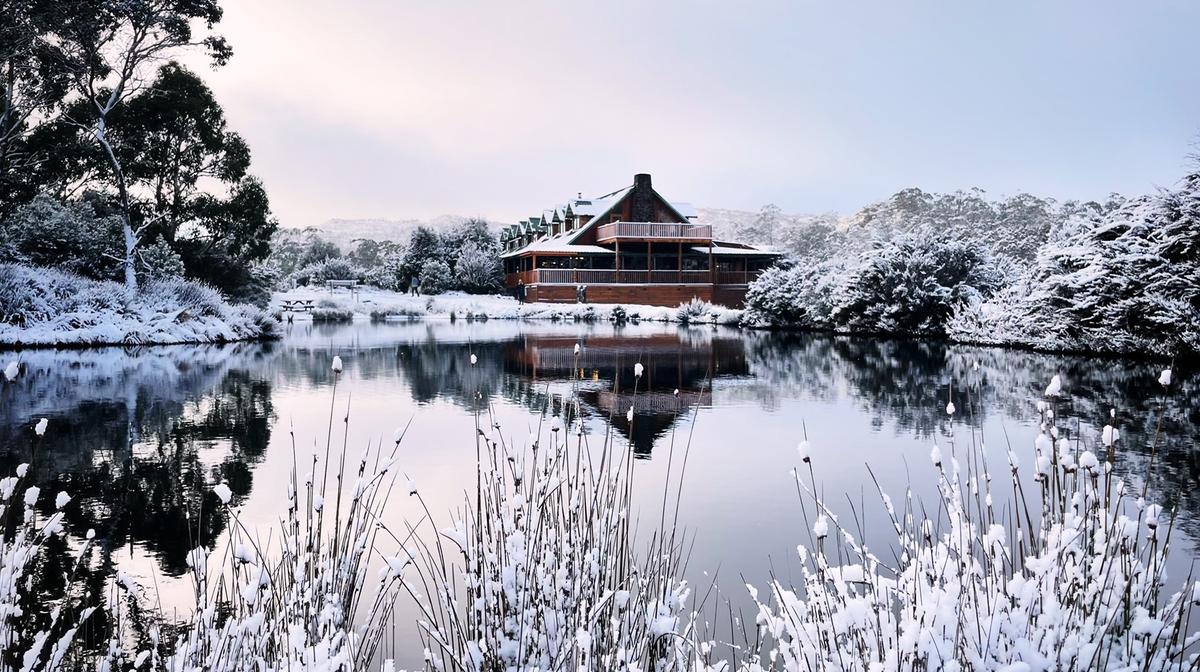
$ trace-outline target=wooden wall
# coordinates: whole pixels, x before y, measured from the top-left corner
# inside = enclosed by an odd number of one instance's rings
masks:
[[[705,285],[648,284],[644,285],[590,285],[587,291],[587,302],[592,303],[615,304],[638,304],[674,307],[695,298],[730,307],[743,307],[746,289]],[[571,285],[533,285],[527,289],[527,302],[548,302],[571,303],[576,302],[575,287]]]

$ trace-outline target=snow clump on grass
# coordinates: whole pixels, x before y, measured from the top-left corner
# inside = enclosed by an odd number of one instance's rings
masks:
[[[936,446],[931,455],[938,481],[938,502],[915,502],[910,490],[900,513],[880,490],[895,538],[894,549],[877,556],[838,523],[817,493],[816,479],[796,481],[820,514],[812,530],[819,540],[811,553],[801,546],[802,579],[796,587],[775,579],[764,601],[751,589],[757,608],[755,638],[746,649],[738,669],[752,671],[941,669],[946,670],[1083,670],[1106,669],[1193,670],[1200,661],[1192,612],[1200,603],[1200,583],[1190,583],[1174,594],[1165,593],[1165,570],[1173,519],[1158,505],[1130,499],[1128,485],[1112,472],[1112,446],[1119,436],[1110,426],[1102,438],[1104,460],[1088,449],[1075,456],[1070,443],[1061,439],[1057,453],[1050,438],[1060,434],[1047,405],[1042,406],[1043,425],[1035,447],[1038,491],[1029,502],[1016,455],[1010,457],[1014,505],[1003,511],[992,507],[991,476],[985,470],[963,483],[957,469],[941,469],[942,455]],[[969,465],[986,465],[979,441],[972,441],[964,456]],[[1055,375],[1045,395],[1062,396],[1061,379]],[[827,548],[828,525],[837,527],[833,548]],[[959,450],[951,440],[950,457]]]

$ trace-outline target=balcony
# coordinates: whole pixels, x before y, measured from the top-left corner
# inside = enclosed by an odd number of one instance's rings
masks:
[[[525,285],[551,284],[570,285],[643,284],[713,284],[714,279],[718,285],[740,285],[747,284],[757,278],[761,271],[717,271],[711,274],[709,270],[614,270],[592,269],[543,269],[508,274],[506,281],[507,286],[512,287],[523,281]]]
[[[626,222],[614,222],[598,226],[597,231],[597,239],[599,243],[623,241],[693,242],[707,244],[712,238],[712,230],[710,225],[699,225],[686,223]]]

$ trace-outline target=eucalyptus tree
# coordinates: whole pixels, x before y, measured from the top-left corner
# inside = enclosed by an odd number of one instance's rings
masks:
[[[186,49],[203,48],[215,65],[223,65],[232,53],[225,40],[211,32],[223,14],[216,0],[124,0],[117,2],[94,2],[90,0],[75,0],[59,3],[63,8],[52,38],[61,56],[60,66],[71,88],[68,110],[63,119],[82,133],[98,152],[107,170],[106,178],[114,189],[123,227],[123,265],[125,286],[131,292],[137,289],[136,257],[139,244],[160,213],[154,218],[135,218],[131,179],[121,155],[114,144],[112,123],[126,104],[146,88],[157,65]]]
[[[58,22],[62,10],[61,3],[50,0],[0,0],[0,217],[11,214],[15,208],[31,199],[38,192],[37,182],[31,178],[40,158],[27,144],[28,135],[42,121],[48,118],[66,93],[67,80],[56,66],[62,58],[57,45],[44,37]]]

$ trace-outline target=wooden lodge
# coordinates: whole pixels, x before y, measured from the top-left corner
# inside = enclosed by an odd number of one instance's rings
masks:
[[[696,213],[690,204],[669,202],[653,189],[650,174],[637,174],[633,185],[597,198],[576,198],[503,230],[501,236],[507,288],[531,302],[567,302],[622,303],[675,306],[695,298],[728,306],[742,306],[748,284],[779,257],[777,253],[741,243],[713,240],[711,226],[695,223]]]

